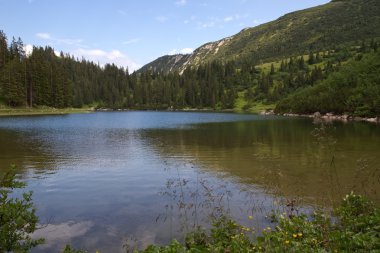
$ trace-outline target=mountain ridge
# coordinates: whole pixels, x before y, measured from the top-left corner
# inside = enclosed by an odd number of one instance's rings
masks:
[[[182,73],[188,66],[195,66],[215,60],[222,61],[250,61],[256,64],[291,56],[306,54],[310,51],[322,50],[343,44],[356,42],[358,38],[364,40],[380,36],[380,2],[375,0],[335,0],[323,5],[288,13],[275,20],[253,27],[244,28],[236,34],[213,42],[209,42],[198,47],[191,55],[169,55],[163,56],[143,66],[139,71],[149,70],[160,72],[166,72],[178,71]]]

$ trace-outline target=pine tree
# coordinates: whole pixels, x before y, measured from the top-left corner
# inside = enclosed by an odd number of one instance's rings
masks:
[[[9,54],[7,42],[7,38],[5,34],[1,29],[0,32],[0,71],[6,65],[9,60]]]
[[[321,62],[321,59],[320,54],[321,53],[317,52],[316,57],[316,61],[317,63]]]
[[[273,75],[275,72],[274,64],[272,62],[271,66],[270,75]]]
[[[315,63],[314,53],[310,52],[309,55],[308,64],[311,65]]]

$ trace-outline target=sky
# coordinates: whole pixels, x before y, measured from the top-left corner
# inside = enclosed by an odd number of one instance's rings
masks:
[[[100,64],[113,63],[133,71],[159,57],[167,54],[188,53],[207,42],[215,41],[234,34],[247,27],[252,27],[275,19],[287,13],[330,2],[327,0],[179,0],[0,0],[0,30],[4,31],[10,42],[13,36],[21,38],[28,51],[32,46],[51,46],[58,52],[63,51],[81,59],[82,57]]]

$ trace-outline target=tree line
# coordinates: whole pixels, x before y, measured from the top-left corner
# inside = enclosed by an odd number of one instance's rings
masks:
[[[47,106],[59,108],[70,107],[81,107],[85,105],[97,105],[98,107],[117,108],[176,108],[191,107],[232,108],[235,96],[235,92],[228,78],[230,74],[224,65],[216,62],[200,66],[199,68],[186,70],[184,74],[174,73],[166,74],[158,73],[148,70],[142,73],[129,73],[127,69],[121,68],[111,64],[100,66],[84,59],[80,60],[62,52],[57,56],[52,47],[33,47],[32,53],[27,57],[22,40],[13,38],[9,45],[5,34],[0,30],[0,102],[11,107],[26,106],[30,107],[39,106]]]
[[[30,55],[26,55],[22,40],[13,38],[10,43],[4,33],[0,30],[0,103],[12,107],[29,106],[27,107],[48,106],[57,108],[74,107],[81,107],[85,105],[107,108],[161,109],[196,108],[231,109],[235,107],[235,102],[238,97],[243,97],[248,107],[257,102],[277,104],[293,94],[308,87],[312,87],[328,78],[331,74],[337,72],[349,60],[361,61],[366,54],[378,51],[378,42],[374,40],[357,42],[349,46],[336,46],[326,51],[311,52],[307,55],[295,56],[283,59],[267,64],[257,65],[257,59],[245,58],[223,62],[217,60],[186,68],[183,73],[175,72],[156,72],[150,69],[139,72],[129,73],[128,69],[120,68],[113,64],[99,65],[84,59],[77,59],[70,55],[62,52],[57,56],[53,48],[49,47],[34,47]]]

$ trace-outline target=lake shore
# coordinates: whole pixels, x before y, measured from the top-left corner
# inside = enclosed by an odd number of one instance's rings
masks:
[[[175,108],[177,109],[171,108],[147,108],[141,109],[143,108],[117,109],[103,108],[99,108],[94,110],[95,111],[103,112],[122,111],[154,111],[183,112],[212,112],[219,113],[217,112],[224,113],[236,113],[240,112],[233,109],[222,109],[202,108]]]
[[[282,113],[276,113],[272,110],[265,110],[258,112],[244,111],[240,110],[228,109],[197,108],[168,109],[144,109],[149,111],[153,110],[164,111],[189,112],[209,112],[232,113],[247,113],[263,115],[273,115],[291,117],[296,117],[313,118],[316,122],[321,121],[330,122],[335,121],[350,122],[348,121],[367,122],[380,124],[380,117],[362,117],[347,115],[348,114],[341,115],[337,115],[330,113],[322,114],[318,112],[311,114]],[[99,108],[97,109],[88,107],[84,108],[63,108],[41,107],[39,108],[0,108],[0,117],[12,116],[53,115],[75,114],[79,113],[83,113],[116,111],[145,111],[141,109],[121,109]]]
[[[60,115],[78,113],[89,113],[94,111],[94,108],[63,108],[61,109],[49,107],[42,107],[38,108],[0,108],[0,117],[15,116],[21,116],[42,115]]]
[[[260,112],[260,115],[274,115],[290,117],[301,117],[314,118],[315,122],[322,121],[330,122],[333,121],[339,121],[346,122],[350,121],[365,122],[376,123],[380,123],[380,118],[378,117],[362,117],[354,116],[346,114],[341,115],[337,115],[333,113],[329,113],[323,114],[316,112],[312,114],[307,114],[285,113],[276,113],[272,110],[268,111],[264,111]]]

